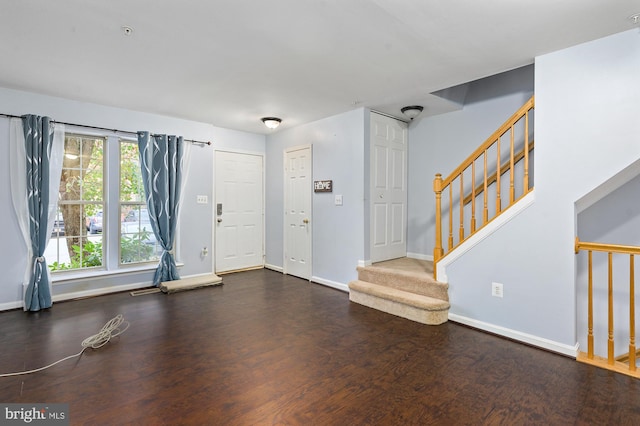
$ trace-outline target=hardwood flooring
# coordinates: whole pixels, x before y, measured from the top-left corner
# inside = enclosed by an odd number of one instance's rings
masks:
[[[640,381],[449,322],[440,326],[426,326],[348,302],[348,294],[265,269],[224,275],[224,285],[164,295],[156,294],[134,297],[124,293],[56,304],[48,311],[29,314],[19,311],[0,312],[0,372],[37,368],[81,350],[80,341],[98,331],[110,318],[123,313],[131,328],[101,349],[87,351],[80,357],[35,374],[0,379],[0,402],[69,403],[71,425],[281,425],[491,425],[640,424]]]

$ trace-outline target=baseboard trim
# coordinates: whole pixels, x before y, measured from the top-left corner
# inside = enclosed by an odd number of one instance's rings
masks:
[[[266,264],[265,263],[264,268],[278,272],[283,273],[283,267],[278,266],[270,264]]]
[[[88,290],[57,294],[53,295],[52,297],[53,303],[58,302],[71,300],[75,299],[91,297],[126,291],[135,290],[150,287],[152,283],[148,282],[143,282],[137,283],[110,287],[106,287]]]
[[[428,255],[417,253],[412,253],[408,252],[407,255],[408,258],[416,259],[420,260],[433,261],[433,255]]]
[[[19,309],[23,308],[23,304],[22,301],[17,301],[13,302],[9,302],[0,304],[0,311],[4,311],[8,310]]]
[[[358,260],[358,266],[361,267],[365,267],[373,265],[371,260]]]
[[[521,342],[547,350],[571,357],[576,358],[578,353],[579,345],[577,342],[574,346],[567,345],[544,338],[532,335],[500,326],[480,321],[470,318],[455,314],[450,312],[448,316],[449,320],[458,323],[462,324]]]
[[[349,288],[347,284],[345,284],[329,280],[314,276],[312,276],[311,281],[315,283],[330,287],[344,292],[349,292]]]

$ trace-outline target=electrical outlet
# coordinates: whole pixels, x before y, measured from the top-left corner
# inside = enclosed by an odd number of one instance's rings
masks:
[[[492,284],[492,296],[496,297],[503,298],[503,284],[494,282]]]

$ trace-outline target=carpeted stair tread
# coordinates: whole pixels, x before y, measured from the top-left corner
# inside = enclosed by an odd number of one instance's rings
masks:
[[[356,280],[349,283],[349,289],[368,294],[381,298],[393,301],[425,310],[434,311],[439,311],[448,310],[450,306],[448,301],[432,297],[414,293],[392,287],[381,285],[359,280]]]
[[[433,279],[431,275],[427,273],[421,273],[413,271],[406,271],[377,266],[357,267],[358,275],[359,280],[394,288],[400,290],[447,301],[449,300],[448,291],[448,284],[439,282]]]

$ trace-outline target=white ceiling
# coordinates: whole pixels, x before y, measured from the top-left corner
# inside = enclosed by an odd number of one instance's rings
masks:
[[[640,0],[208,0],[55,0],[0,0],[0,86],[135,110],[173,116],[256,133],[270,132],[259,121],[264,115],[283,118],[281,130],[363,106],[400,117],[400,107],[413,104],[425,105],[425,114],[440,112],[448,105],[429,93],[532,63],[536,56],[633,28],[630,15],[640,12]],[[122,26],[133,27],[133,34],[125,37]]]

